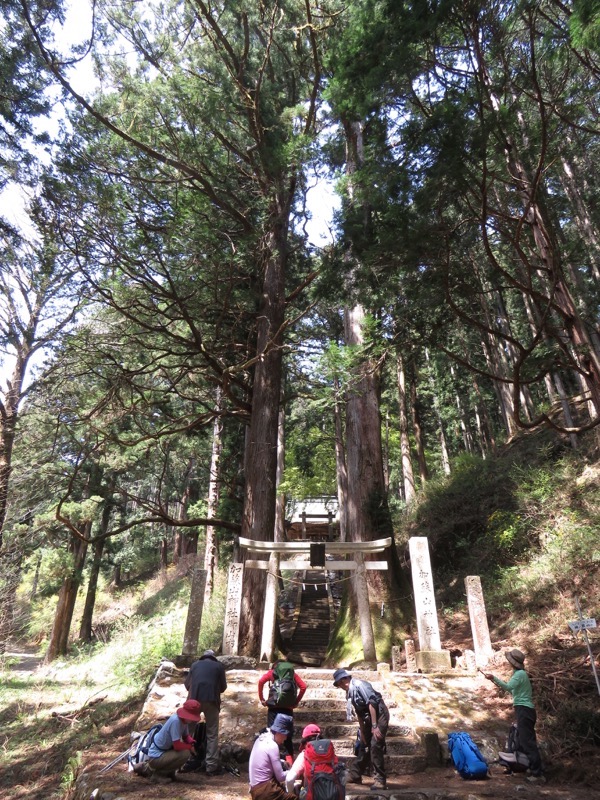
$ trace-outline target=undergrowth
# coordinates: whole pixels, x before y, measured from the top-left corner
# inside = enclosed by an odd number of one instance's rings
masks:
[[[132,730],[148,686],[161,660],[181,654],[189,594],[189,579],[172,570],[132,592],[116,597],[114,608],[127,608],[127,613],[118,614],[112,620],[107,641],[80,644],[73,640],[67,657],[39,667],[33,673],[13,672],[14,659],[5,658],[0,664],[0,728],[2,732],[0,754],[0,796],[10,798],[69,797],[80,767],[80,753],[99,746],[107,732],[125,723]],[[226,582],[225,576],[218,575],[214,596],[204,608],[198,651],[217,646],[222,638]],[[42,789],[44,775],[62,775],[59,795]],[[29,621],[32,630],[36,630],[38,623],[34,606]],[[40,752],[44,752],[44,761],[40,763]],[[72,630],[77,632],[77,619]]]
[[[536,446],[534,435],[496,458],[485,461],[468,455],[459,459],[451,476],[427,486],[404,530],[404,536],[425,536],[429,538],[438,604],[444,607],[445,616],[452,617],[452,609],[465,608],[464,578],[469,574],[481,576],[491,636],[498,649],[513,645],[525,650],[533,677],[539,716],[539,728],[553,758],[581,757],[600,744],[600,714],[597,709],[598,698],[589,653],[581,635],[573,635],[567,624],[578,617],[577,601],[584,616],[600,617],[600,469],[597,458],[597,434],[582,439],[577,453],[568,449],[560,439],[543,432],[543,443]],[[600,672],[599,638],[594,630],[589,635]]]

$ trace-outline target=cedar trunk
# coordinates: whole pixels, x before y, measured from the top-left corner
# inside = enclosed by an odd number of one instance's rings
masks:
[[[285,306],[284,279],[285,275],[288,207],[277,213],[278,221],[273,230],[269,256],[265,265],[257,328],[257,353],[259,357],[254,370],[251,417],[247,433],[245,455],[245,491],[241,535],[254,540],[273,541],[274,537],[277,488],[277,448],[280,398],[282,375],[282,334]],[[262,570],[245,570],[242,596],[240,638],[240,653],[255,656],[260,648],[266,577]]]

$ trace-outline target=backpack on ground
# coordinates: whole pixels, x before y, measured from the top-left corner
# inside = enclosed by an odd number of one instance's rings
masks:
[[[304,775],[302,797],[306,800],[345,800],[345,788],[341,780],[341,774],[343,767],[339,764],[331,739],[317,739],[308,742],[304,751]]]
[[[296,705],[297,699],[297,686],[295,680],[295,671],[292,663],[285,661],[281,661],[274,664],[273,671],[274,678],[270,686],[267,705],[274,707],[292,708]]]
[[[194,731],[193,738],[195,742],[194,747],[188,759],[180,770],[185,773],[190,772],[198,772],[205,771],[206,767],[206,748],[207,744],[206,725],[205,720],[197,723]]]
[[[463,779],[481,779],[488,777],[488,766],[484,758],[468,733],[464,732],[448,733],[448,745],[450,756],[455,767]]]
[[[157,723],[149,729],[141,734],[130,751],[128,757],[128,771],[134,771],[137,766],[142,764],[148,760],[148,752],[155,736],[162,727],[162,724]]]
[[[529,766],[529,759],[520,749],[517,724],[513,723],[510,728],[506,743],[506,752],[499,752],[498,757],[498,762],[510,772],[525,772]]]

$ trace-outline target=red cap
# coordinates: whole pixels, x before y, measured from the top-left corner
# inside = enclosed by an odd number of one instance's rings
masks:
[[[320,735],[321,730],[317,724],[311,723],[306,726],[302,732],[302,740],[312,736]]]
[[[201,705],[199,701],[192,699],[187,699],[181,707],[177,709],[177,715],[182,719],[186,721],[196,722],[200,722],[200,717]]]

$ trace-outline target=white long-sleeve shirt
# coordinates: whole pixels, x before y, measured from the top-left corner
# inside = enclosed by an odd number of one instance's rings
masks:
[[[304,773],[304,750],[298,754],[291,767],[285,774],[286,786],[286,791],[289,793],[293,793],[295,780],[300,779]]]

